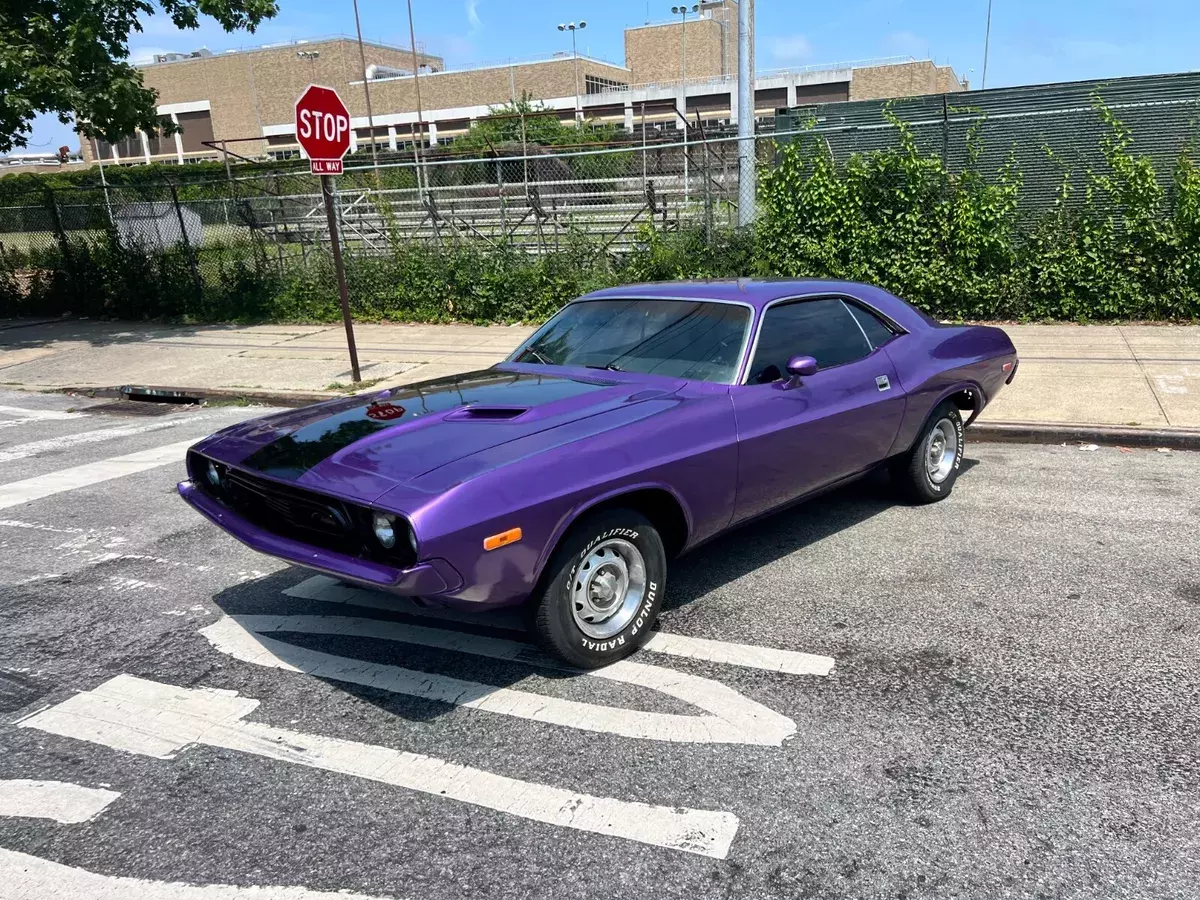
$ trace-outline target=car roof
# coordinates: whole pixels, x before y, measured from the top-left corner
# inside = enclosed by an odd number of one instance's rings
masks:
[[[869,284],[838,280],[802,279],[747,279],[692,280],[631,284],[599,290],[580,297],[577,301],[620,298],[713,300],[746,303],[759,314],[765,306],[777,300],[823,294],[844,294],[862,301],[908,331],[920,331],[935,326],[936,322],[905,301],[884,289]]]
[[[871,285],[845,281],[806,279],[714,279],[647,283],[624,285],[592,292],[578,299],[584,300],[616,298],[719,300],[743,302],[757,309],[776,300],[809,294],[830,293],[845,293],[875,303],[881,295],[895,302],[899,299]]]

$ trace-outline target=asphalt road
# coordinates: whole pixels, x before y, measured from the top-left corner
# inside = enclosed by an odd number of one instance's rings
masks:
[[[921,509],[893,503],[883,482],[868,481],[731,535],[678,564],[671,579],[659,633],[721,642],[641,655],[609,677],[572,675],[546,666],[502,617],[479,622],[441,621],[258,556],[210,526],[175,497],[184,443],[260,410],[221,408],[138,416],[93,410],[65,397],[0,394],[0,897],[309,898],[340,891],[382,898],[661,898],[1194,897],[1200,868],[1200,638],[1200,454],[969,444],[968,465],[949,501]],[[795,652],[775,657],[727,644]]]

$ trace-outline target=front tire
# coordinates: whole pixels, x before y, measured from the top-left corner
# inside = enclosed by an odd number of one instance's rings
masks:
[[[945,499],[951,492],[961,467],[965,442],[965,429],[959,410],[948,400],[935,408],[910,451],[892,462],[892,475],[894,483],[904,497],[914,503],[931,503]]]
[[[534,598],[533,628],[539,643],[549,653],[572,666],[584,669],[600,668],[634,653],[647,639],[660,610],[666,583],[666,556],[660,534],[646,518],[631,509],[610,509],[587,516],[574,525],[553,554],[540,590]]]

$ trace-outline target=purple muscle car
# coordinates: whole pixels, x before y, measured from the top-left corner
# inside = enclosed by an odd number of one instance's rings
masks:
[[[625,657],[644,642],[664,600],[668,560],[738,525],[888,464],[896,484],[912,502],[932,502],[949,495],[964,455],[964,410],[972,419],[1016,372],[1017,356],[1008,336],[997,327],[943,327],[883,289],[855,283],[808,281],[739,281],[637,285],[597,291],[568,304],[502,363],[489,369],[327,402],[238,424],[201,441],[188,453],[189,479],[178,487],[183,498],[206,517],[254,549],[351,582],[438,604],[486,608],[528,604],[537,637],[548,650],[574,666],[593,668]]]

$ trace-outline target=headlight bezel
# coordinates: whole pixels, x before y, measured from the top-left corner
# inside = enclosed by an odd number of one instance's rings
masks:
[[[401,569],[411,568],[420,562],[419,546],[412,523],[404,513],[352,502],[294,485],[284,484],[215,460],[205,454],[193,450],[188,452],[187,467],[192,484],[200,492],[261,529],[316,547],[320,547]],[[297,534],[295,528],[281,526],[283,519],[277,514],[269,514],[252,502],[241,482],[252,479],[283,495],[300,495],[343,512],[346,531],[341,535],[330,534],[330,542],[314,539],[311,531],[307,535]],[[394,530],[394,541],[389,548],[380,541],[374,527],[376,517],[388,518]],[[212,469],[220,476],[215,484],[208,475]],[[338,547],[333,545],[348,540],[351,546]]]

